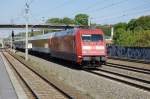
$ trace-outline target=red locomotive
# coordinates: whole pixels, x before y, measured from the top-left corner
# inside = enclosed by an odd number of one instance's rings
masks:
[[[30,38],[29,42],[32,47],[30,50],[45,53],[47,53],[47,55],[52,55],[50,56],[54,57],[70,61],[72,61],[84,66],[88,65],[91,66],[101,66],[101,64],[105,64],[106,60],[106,47],[104,37],[104,33],[99,29],[82,29],[76,28],[78,29],[69,29],[64,31],[58,32],[48,33],[48,34],[32,37]]]

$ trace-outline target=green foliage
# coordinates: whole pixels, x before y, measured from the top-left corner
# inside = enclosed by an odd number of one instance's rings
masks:
[[[2,47],[2,44],[0,42],[0,47]]]
[[[147,30],[150,29],[150,16],[142,16],[144,17],[139,17],[141,18],[137,19],[136,23],[137,27],[136,28]]]
[[[136,23],[136,19],[131,19],[133,20],[130,20],[127,26],[128,31],[129,30],[132,30],[133,31],[136,26],[137,28]]]
[[[122,46],[126,46],[133,47],[137,46],[138,47],[150,47],[150,30],[148,30],[142,31],[144,30],[140,31],[135,31],[137,32],[133,31],[135,32],[130,31],[118,30],[116,33],[114,40],[115,38],[115,44]]]
[[[128,24],[128,29],[133,31],[136,30],[149,30],[150,28],[150,16],[143,16],[137,19],[132,19]]]
[[[46,23],[48,23],[56,25],[62,25],[63,24],[68,25],[72,24],[81,25],[88,25],[88,20],[89,16],[86,14],[77,14],[74,19],[72,19],[67,17],[61,18],[63,19],[59,18],[54,18],[48,19]]]
[[[70,18],[66,17],[62,18],[64,19],[58,18],[54,18],[48,19],[46,23],[48,23],[56,25],[60,25],[65,24],[65,25],[74,24],[74,20]]]
[[[121,28],[125,30],[126,30],[127,26],[127,23],[117,23],[119,24],[115,24],[114,27],[116,29],[120,29]]]
[[[73,24],[74,24],[74,20],[67,17],[65,17],[62,19],[62,23],[66,25]]]
[[[129,21],[128,25],[127,23],[119,23],[114,25],[115,29],[114,38],[114,44],[123,46],[127,46],[132,47],[130,46],[136,47],[134,46],[141,47],[150,47],[150,16],[143,16],[137,19],[131,19],[133,20]]]
[[[46,23],[55,24],[55,25],[60,24],[62,24],[62,19],[58,18],[50,18],[52,19],[48,19]]]
[[[98,29],[102,29],[105,34],[105,35],[110,36],[111,34],[111,29],[110,25],[97,25],[96,28]]]
[[[78,14],[74,17],[76,18],[74,19],[76,24],[79,25],[88,25],[88,20],[89,16],[86,14]]]

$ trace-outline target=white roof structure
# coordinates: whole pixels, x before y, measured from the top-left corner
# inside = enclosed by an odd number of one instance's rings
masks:
[[[32,36],[34,37],[29,38],[29,40],[35,40],[46,39],[51,38],[56,34],[58,36],[62,36],[68,33],[67,32],[68,30],[68,32],[72,31],[73,33],[74,29],[69,29],[64,31],[54,32],[50,32],[46,34],[42,35]]]
[[[28,40],[38,40],[47,39],[51,38],[56,35],[58,36],[62,36],[68,33],[74,34],[73,33],[75,32],[73,31],[78,29],[68,29],[68,30],[56,32],[50,32],[46,34],[42,35],[32,36],[34,37],[29,37]],[[21,39],[19,40],[14,40],[17,41],[25,41],[25,39]]]
[[[49,32],[51,33],[46,33],[48,34],[34,36],[29,38],[29,40],[37,40],[38,38],[38,40],[42,39],[46,39],[50,38],[55,35],[55,32]]]

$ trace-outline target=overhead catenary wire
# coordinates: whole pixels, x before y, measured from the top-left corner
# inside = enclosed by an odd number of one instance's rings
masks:
[[[30,6],[31,6],[31,4],[35,1],[33,0],[25,0],[26,3]]]
[[[53,10],[56,10],[63,7],[68,5],[75,1],[76,0],[72,1],[73,0],[68,0],[64,2],[63,2],[56,6],[50,9],[50,11],[53,11],[50,13],[58,12]]]
[[[90,5],[87,7],[83,9],[78,10],[78,11],[73,12],[69,15],[71,15],[75,13],[81,11],[79,12],[84,11],[91,9],[94,5],[95,8],[95,6],[100,4],[98,3],[102,3],[106,2],[106,0],[102,0],[102,1],[95,2],[94,4]]]
[[[102,10],[113,7],[114,6],[121,4],[121,3],[129,1],[130,0],[120,0],[120,1],[113,3],[110,4],[103,7],[97,8],[92,10],[86,11],[88,12],[92,12],[92,13],[101,11]]]
[[[149,12],[150,14],[150,9],[145,9],[145,10],[137,12],[130,14],[125,14],[121,16],[118,16],[117,19],[118,19],[128,16],[129,18],[129,16],[133,16],[134,14],[135,17],[133,18],[137,17],[137,15],[137,13],[140,18],[141,14],[141,13],[145,13]],[[116,19],[116,18],[115,17],[115,19]],[[132,18],[130,18],[130,19],[131,19]],[[135,16],[135,15],[136,15],[136,16]]]
[[[72,4],[70,3],[77,1],[75,0],[67,0],[63,2],[62,2],[55,6],[50,8],[51,9],[47,9],[48,12],[50,12],[52,13],[47,15],[49,18],[52,14],[55,15],[53,14],[58,13],[58,11],[56,11],[65,6],[66,8],[66,6]]]
[[[31,1],[27,4],[30,5],[35,1],[33,0],[29,0]]]
[[[148,3],[145,4],[144,2],[144,4],[136,6],[136,7],[129,8],[122,11],[120,11],[124,13],[135,10],[143,6],[146,7],[150,5],[144,6]],[[95,20],[106,17],[110,16],[111,18],[112,14],[111,14],[109,15],[105,16],[107,15],[96,17],[94,17],[93,20]],[[114,15],[118,14],[118,12],[115,13],[117,14],[113,13]],[[121,14],[119,14],[119,15],[120,15]]]
[[[93,13],[94,12],[100,11],[121,4],[121,3],[124,3],[129,0],[121,0],[122,1],[116,2],[109,5],[106,5],[106,6],[99,8],[93,10],[85,9],[88,10],[89,13],[91,11]],[[112,17],[112,15],[111,16],[101,16],[106,18],[99,19],[99,18],[94,18],[94,17],[92,17],[92,20],[103,20],[103,19],[107,19]],[[125,13],[125,14],[122,15],[117,15],[118,17],[121,17],[122,16],[123,17],[123,16],[126,16],[126,13],[125,12],[126,12],[126,10],[120,11],[122,12]],[[138,9],[141,5],[138,6],[137,7],[132,7],[132,8],[128,9],[127,10],[133,10],[134,9],[135,10],[135,9]],[[143,4],[142,6],[146,4]],[[113,16],[115,18],[115,16]],[[146,2],[147,3],[147,2]],[[127,15],[128,15],[128,14]]]
[[[14,17],[13,16],[11,20],[13,20],[13,23],[17,23],[15,22],[18,21],[23,18],[25,13],[24,8],[25,7],[21,8],[20,12]]]
[[[130,13],[123,13],[120,15],[114,16],[104,17],[96,20],[99,21],[97,20],[101,21],[99,20],[103,21],[101,20],[106,20],[110,19],[119,18],[127,16],[130,16],[131,13],[132,15],[135,14],[139,14],[145,12],[150,11],[150,9],[146,9],[142,10]]]
[[[129,0],[122,0],[115,2],[114,2],[110,4],[110,3],[104,6],[99,8],[93,9],[95,6],[92,5],[98,5],[99,3],[97,2],[107,2],[105,0],[101,0],[99,1],[98,1],[81,10],[81,11],[85,11],[84,10],[88,12],[89,11],[93,12],[92,13],[104,10],[105,9],[118,5],[126,2],[127,1]],[[64,2],[60,2],[62,3],[57,5],[59,6],[54,7],[52,10],[58,9],[63,7],[64,6],[68,5],[66,4],[70,4],[73,2],[70,0],[65,0]],[[32,4],[34,1],[35,0],[28,0],[29,4]],[[97,17],[97,18],[92,17],[92,20],[96,20],[100,18]],[[56,11],[51,12],[54,13],[58,11]],[[145,2],[147,1],[145,0],[144,0]],[[104,16],[103,16],[101,17],[106,17]],[[126,10],[122,11],[123,12]],[[17,17],[16,20],[18,19]]]
[[[90,6],[92,7],[89,6],[86,8],[81,11],[85,10],[85,12],[93,12],[92,13],[96,12],[109,8],[114,7],[112,6],[116,6],[122,3],[129,1],[130,0],[120,0],[120,1],[113,3],[110,4],[96,9],[92,9],[93,7],[92,8],[93,5]],[[105,3],[106,1],[107,0],[103,0],[102,2],[101,0],[101,3]],[[95,5],[100,4],[97,2],[95,3],[93,4]],[[72,13],[70,14],[72,15],[76,12]],[[93,19],[93,17],[90,17],[90,19]],[[94,5],[94,7],[95,7],[95,6]],[[86,11],[86,10],[87,10],[88,11]]]
[[[26,5],[24,5],[21,9],[19,13],[14,17],[12,17],[11,21],[12,19],[14,24],[15,24],[17,20],[18,22],[19,20],[24,18],[25,16],[25,10],[24,10]],[[28,0],[30,1],[26,0],[25,1],[28,5],[29,6],[35,1],[33,0]]]

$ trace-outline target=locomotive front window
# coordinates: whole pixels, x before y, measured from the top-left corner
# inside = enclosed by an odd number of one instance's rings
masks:
[[[91,41],[91,35],[82,35],[82,40],[85,42]]]
[[[103,41],[103,36],[99,34],[83,34],[82,37],[82,41],[87,42],[94,42]]]

